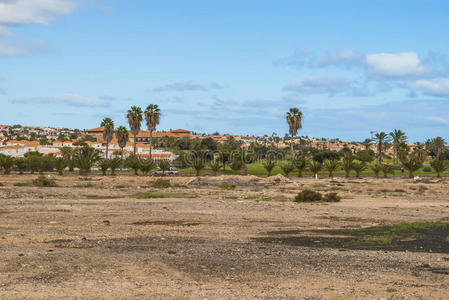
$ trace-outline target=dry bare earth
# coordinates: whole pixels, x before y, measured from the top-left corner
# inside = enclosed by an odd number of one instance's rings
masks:
[[[449,204],[447,179],[418,183],[405,179],[321,179],[299,178],[218,177],[196,178],[188,177],[170,178],[174,187],[160,190],[148,187],[153,178],[128,176],[106,177],[92,176],[89,181],[74,175],[55,178],[59,187],[47,188],[13,186],[18,182],[30,182],[33,176],[0,176],[0,254],[0,297],[9,299],[52,298],[68,298],[233,299],[394,299],[449,299],[449,276],[443,272],[449,269],[449,253],[371,250],[295,246],[288,244],[259,242],[256,238],[273,236],[277,232],[302,231],[301,235],[312,236],[316,229],[361,228],[398,222],[448,220]],[[291,202],[296,192],[307,187],[324,192],[335,191],[344,197],[340,203],[299,204]],[[130,195],[150,191],[170,194],[169,198],[135,198]],[[225,180],[238,186],[233,190],[220,189],[218,185]]]

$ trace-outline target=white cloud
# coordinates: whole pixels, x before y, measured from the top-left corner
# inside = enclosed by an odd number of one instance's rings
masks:
[[[15,24],[15,25],[36,23],[47,24],[52,19],[56,17],[72,13],[75,7],[75,1],[71,0],[0,0],[0,23],[7,24]]]
[[[317,76],[312,76],[300,82],[292,82],[285,86],[283,90],[298,92],[308,94],[329,94],[331,95],[347,91],[350,86],[350,81],[343,79],[333,79]]]
[[[107,99],[96,97],[90,97],[82,96],[74,94],[62,94],[57,96],[47,97],[26,97],[12,98],[10,102],[21,104],[31,103],[32,104],[63,104],[75,106],[92,107],[104,107],[109,106],[109,102],[105,100]]]
[[[12,36],[13,34],[8,28],[4,26],[0,26],[0,37],[5,37]]]
[[[431,68],[425,65],[423,65],[418,56],[415,52],[404,52],[396,54],[388,53],[371,54],[366,56],[366,64],[370,71],[374,75],[381,76],[394,77],[409,76],[425,74],[430,72]]]
[[[25,53],[26,51],[27,50],[19,46],[11,44],[0,43],[0,56],[10,56],[21,55]]]
[[[449,78],[433,78],[435,79],[423,80],[419,80],[411,84],[411,86],[418,89],[422,91],[426,94],[436,96],[449,96]]]
[[[176,91],[206,91],[207,89],[206,87],[198,83],[193,82],[189,81],[179,81],[181,82],[177,82],[170,84],[169,84],[153,89],[153,92]]]
[[[335,54],[331,53],[327,53],[323,56],[318,64],[321,67],[334,66],[338,66],[346,68],[351,68],[355,66],[360,66],[364,64],[364,57],[351,50],[347,49],[344,49],[339,52]]]

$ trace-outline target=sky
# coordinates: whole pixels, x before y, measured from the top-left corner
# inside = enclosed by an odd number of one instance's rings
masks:
[[[151,103],[160,105],[162,114],[159,130],[182,128],[200,132],[284,136],[289,130],[284,116],[290,107],[297,107],[304,113],[303,126],[297,134],[304,136],[335,138],[354,141],[370,138],[372,132],[391,131],[396,128],[406,132],[411,142],[439,136],[449,139],[449,3],[445,1],[368,1],[228,0],[224,1],[188,0],[0,0],[0,124],[67,127],[85,129],[98,127],[104,117],[111,117],[117,126],[127,125],[126,112],[133,105],[144,107]]]

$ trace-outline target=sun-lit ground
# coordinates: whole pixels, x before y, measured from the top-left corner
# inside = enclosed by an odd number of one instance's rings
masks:
[[[393,296],[403,299],[447,299],[449,295],[449,202],[448,178],[433,178],[418,182],[408,179],[341,178],[321,179],[276,176],[268,178],[251,176],[187,177],[170,177],[170,187],[151,187],[156,178],[126,175],[116,177],[93,175],[87,178],[75,175],[55,176],[57,187],[33,187],[30,182],[38,175],[0,176],[0,270],[0,298],[136,298],[225,299],[260,298],[269,299],[388,299]],[[295,203],[291,200],[306,187],[322,193],[337,192],[342,198],[340,203]]]

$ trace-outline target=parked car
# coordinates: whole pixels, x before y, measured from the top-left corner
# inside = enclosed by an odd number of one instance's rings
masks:
[[[169,175],[175,175],[179,174],[179,171],[174,168],[171,167],[164,172],[159,168],[158,168],[151,173],[154,175],[164,175],[162,174]]]

